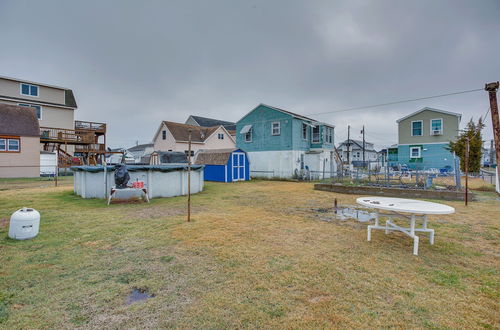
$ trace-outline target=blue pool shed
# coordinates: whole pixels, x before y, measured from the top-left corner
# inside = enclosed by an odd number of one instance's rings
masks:
[[[208,181],[229,182],[250,180],[250,170],[249,163],[246,152],[245,152],[240,149],[232,148],[230,149],[223,149],[201,150],[197,152],[195,163],[197,165],[205,165],[204,176],[204,180]]]

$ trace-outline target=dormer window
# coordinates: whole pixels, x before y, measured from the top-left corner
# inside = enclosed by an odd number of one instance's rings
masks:
[[[223,140],[224,138],[224,134],[222,133],[218,133],[218,139]]]
[[[21,83],[20,86],[20,91],[21,95],[23,95],[37,97],[39,96],[39,88],[38,86],[24,83]]]

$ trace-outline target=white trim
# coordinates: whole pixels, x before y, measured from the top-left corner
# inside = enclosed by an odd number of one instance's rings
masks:
[[[228,182],[227,179],[227,165],[228,164],[224,165],[225,171],[225,182],[227,183]]]
[[[271,135],[274,136],[279,136],[281,133],[281,128],[280,121],[275,121],[271,122]],[[275,124],[279,125],[277,126],[278,132],[277,134],[274,134],[274,126]]]
[[[319,125],[317,125],[311,129],[311,143],[320,143],[321,141],[321,133],[320,135],[321,130]],[[317,128],[318,130],[318,138],[316,141],[314,138],[314,129]]]
[[[444,134],[444,122],[443,118],[434,118],[429,120],[430,128],[429,127],[430,135],[433,136],[439,136]],[[439,134],[433,134],[432,123],[433,120],[440,120],[441,122],[441,133]]]
[[[25,103],[18,103],[18,106],[30,107],[34,108],[34,106],[38,106],[40,109],[40,118],[38,118],[38,120],[42,120],[42,115],[43,109],[41,105]]]
[[[408,158],[413,159],[422,158],[422,147],[418,146],[413,146],[415,147],[410,147],[409,149],[410,153],[410,157]],[[419,153],[418,151],[418,156],[413,156],[413,152],[411,151],[414,149],[418,149]]]
[[[432,111],[446,114],[451,115],[457,116],[459,118],[459,122],[461,118],[461,114],[447,111],[442,110],[428,107],[425,107],[417,111],[399,119],[396,122],[398,123],[406,119],[411,117],[424,111]]]
[[[206,143],[218,130],[218,129],[222,128],[226,133],[226,134],[235,144],[236,142],[235,140],[223,125],[219,125],[219,128],[217,129],[210,135],[205,139],[204,140],[202,143]]]
[[[74,110],[78,108],[61,105],[48,103],[41,101],[38,100],[24,99],[9,97],[0,97],[0,100],[3,100],[15,102],[27,102],[32,103],[38,105],[48,106],[52,107],[61,108],[72,110]]]
[[[423,136],[424,129],[423,120],[418,120],[414,121],[411,121],[410,125],[411,135],[412,136]],[[414,135],[413,132],[413,123],[415,123],[416,122],[420,122],[421,124],[421,134],[419,135]]]
[[[308,130],[309,132],[308,128],[310,125],[304,122],[302,122],[301,129],[301,137],[303,141],[309,141],[309,137]],[[304,124],[306,128],[306,136],[304,139]]]
[[[20,82],[19,85],[20,91],[20,95],[25,96],[34,97],[39,98],[40,92],[40,86],[33,84],[22,82]],[[29,86],[29,90],[31,93],[31,87],[33,86],[37,88],[37,95],[25,94],[22,91],[22,86],[25,85]]]
[[[20,138],[7,138],[6,147],[7,150],[5,151],[11,151],[20,152]],[[10,149],[10,144],[8,143],[12,140],[13,141],[17,141],[17,149]]]
[[[52,85],[48,84],[42,83],[26,80],[16,78],[5,76],[0,75],[0,79],[3,79],[17,82],[21,83],[25,83],[37,85],[47,87],[59,89],[68,90],[69,88]]]
[[[244,142],[247,142],[248,143],[253,141],[253,133],[251,128],[247,133],[244,133]],[[248,133],[250,135],[250,139],[248,141],[247,137]]]

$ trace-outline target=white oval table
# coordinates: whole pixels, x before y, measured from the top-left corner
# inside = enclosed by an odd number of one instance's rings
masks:
[[[361,205],[366,207],[375,209],[376,216],[375,219],[375,225],[369,225],[367,229],[367,240],[371,242],[371,229],[383,229],[387,235],[391,231],[400,231],[411,237],[414,241],[413,254],[418,256],[418,251],[419,237],[415,235],[415,232],[428,232],[430,235],[430,245],[434,244],[434,230],[427,228],[427,215],[432,214],[450,214],[455,212],[454,208],[443,204],[416,200],[399,198],[370,196],[357,198],[356,202]],[[392,222],[392,218],[396,218],[400,219],[409,220],[410,224],[409,228],[398,226]],[[383,227],[379,223],[379,218],[381,214],[389,218]],[[416,223],[417,219],[422,219],[422,228],[416,228]],[[380,211],[389,211],[382,213]],[[402,214],[407,213],[408,215]]]

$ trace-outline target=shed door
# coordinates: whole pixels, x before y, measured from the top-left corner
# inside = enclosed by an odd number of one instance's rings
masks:
[[[233,181],[245,180],[245,154],[243,153],[233,153],[232,156],[233,170],[232,168],[233,174]]]

